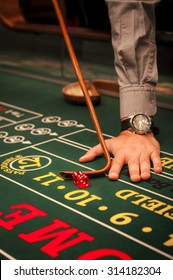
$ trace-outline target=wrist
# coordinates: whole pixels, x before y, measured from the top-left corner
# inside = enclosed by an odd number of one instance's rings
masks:
[[[159,129],[154,126],[153,117],[143,114],[139,113],[138,114],[123,118],[121,121],[121,131],[126,131],[126,130],[132,133],[140,135],[144,135],[149,133],[153,133],[155,135],[159,133]]]

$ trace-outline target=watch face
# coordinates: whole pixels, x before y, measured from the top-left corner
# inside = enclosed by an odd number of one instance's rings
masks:
[[[146,133],[150,130],[151,126],[151,121],[150,117],[147,116],[143,114],[139,114],[135,115],[132,119],[132,123],[131,123],[133,128],[134,128],[135,131],[138,131],[142,133]]]

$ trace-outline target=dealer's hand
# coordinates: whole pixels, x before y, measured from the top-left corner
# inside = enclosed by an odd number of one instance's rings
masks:
[[[111,167],[109,173],[109,179],[113,180],[117,180],[123,167],[126,163],[128,166],[130,177],[133,182],[138,182],[141,180],[146,180],[150,178],[150,173],[151,161],[153,164],[154,172],[158,173],[162,173],[162,168],[160,156],[160,146],[158,142],[152,133],[145,135],[140,135],[134,134],[128,131],[122,131],[120,135],[111,139],[105,140],[108,149],[111,155],[112,154],[114,158],[112,161]],[[100,144],[99,144],[88,151],[85,155],[80,158],[80,162],[85,162],[93,160],[94,158],[103,154],[103,152]]]

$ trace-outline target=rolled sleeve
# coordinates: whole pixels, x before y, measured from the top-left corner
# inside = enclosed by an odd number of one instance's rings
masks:
[[[120,114],[121,118],[124,118],[140,113],[146,114],[150,116],[156,115],[155,114],[157,110],[156,101],[156,97],[155,88],[147,86],[129,86],[122,88],[120,92]]]

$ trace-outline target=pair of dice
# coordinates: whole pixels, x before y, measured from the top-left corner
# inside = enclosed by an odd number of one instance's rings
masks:
[[[80,188],[88,188],[90,185],[89,179],[87,175],[83,172],[81,171],[77,171],[79,172],[73,172],[72,177],[73,183],[79,187]]]

